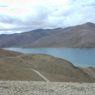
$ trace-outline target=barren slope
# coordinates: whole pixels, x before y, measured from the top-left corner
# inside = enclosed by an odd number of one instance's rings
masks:
[[[0,58],[0,79],[7,80],[45,80],[35,72],[34,73],[33,69],[36,70],[49,80],[52,81],[64,81],[81,82],[95,82],[95,78],[94,78],[88,74],[86,73],[81,69],[75,66],[71,63],[63,59],[58,58],[51,56],[47,55],[35,54],[31,55],[27,55],[21,54],[23,55],[14,56],[10,56],[6,57],[4,56]],[[8,55],[11,53],[8,54],[9,51],[7,53]]]
[[[86,23],[84,24],[75,26],[66,28],[49,29],[39,29],[27,32],[16,34],[0,35],[0,47],[4,48],[5,47],[70,47],[68,48],[72,47],[77,48],[75,47],[80,48],[92,48],[94,47],[95,49],[95,24],[91,23]]]

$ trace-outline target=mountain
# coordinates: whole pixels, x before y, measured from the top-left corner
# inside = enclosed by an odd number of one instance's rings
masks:
[[[69,47],[80,48],[91,48],[95,47],[95,24],[93,23],[87,22],[89,23],[87,23],[80,25],[70,27],[66,28],[62,29],[64,28],[50,29],[39,29],[27,32],[16,34],[4,34],[0,35],[0,47],[28,47],[67,47],[71,48]]]
[[[60,31],[59,31],[55,34],[45,37],[42,38],[38,40],[32,44],[32,47],[62,47],[77,48],[91,48],[95,47],[95,24],[91,23],[87,23],[85,24],[72,27],[70,27],[63,29]]]
[[[94,79],[93,75],[94,74],[90,75],[86,72],[85,73],[84,69],[74,66],[73,64],[66,60],[59,58],[48,55],[38,54],[34,54],[30,55],[20,54],[15,52],[16,56],[12,56],[10,55],[15,53],[11,51],[7,51],[1,50],[2,51],[2,55],[1,53],[0,56],[3,56],[1,57],[0,58],[0,80],[27,80],[40,81],[44,81],[42,77],[36,72],[34,70],[38,71],[39,72],[44,76],[50,81],[57,81],[62,82],[60,81],[69,82],[67,81],[72,82],[95,82],[95,77]],[[3,53],[4,51],[4,55]],[[95,74],[95,71],[94,72]]]
[[[21,46],[29,44],[35,41],[36,40],[37,40],[44,36],[44,38],[47,34],[48,35],[50,34],[47,32],[43,32],[43,30],[41,29],[37,29],[39,30],[29,31],[31,32],[26,32],[18,34],[4,34],[0,35],[0,47],[6,47],[17,46]]]

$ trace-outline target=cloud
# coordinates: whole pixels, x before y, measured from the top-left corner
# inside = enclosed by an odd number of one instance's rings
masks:
[[[87,22],[95,22],[95,11],[94,13],[95,7],[95,0],[18,0],[0,0],[0,28],[15,28],[24,27],[32,29],[45,28],[55,28],[62,27],[62,28],[75,25],[81,24]],[[13,33],[13,31],[9,32],[12,33]],[[2,32],[5,33],[7,32]]]

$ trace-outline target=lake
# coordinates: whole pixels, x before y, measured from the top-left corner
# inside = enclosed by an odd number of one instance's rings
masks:
[[[69,61],[77,66],[83,66],[81,67],[90,66],[94,66],[95,68],[95,48],[87,49],[89,48],[82,48],[84,49],[76,48],[3,48],[5,49],[13,51],[15,51],[27,54],[46,54],[61,58],[65,59]]]

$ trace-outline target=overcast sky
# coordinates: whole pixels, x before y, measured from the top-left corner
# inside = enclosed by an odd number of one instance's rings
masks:
[[[21,32],[21,30],[24,31],[24,29],[28,29],[49,28],[53,28],[66,27],[80,24],[88,22],[95,22],[95,0],[0,0],[0,34],[4,33],[8,33]],[[1,29],[12,29],[14,28],[18,28],[20,29],[13,31],[15,30],[11,30],[5,31]]]

